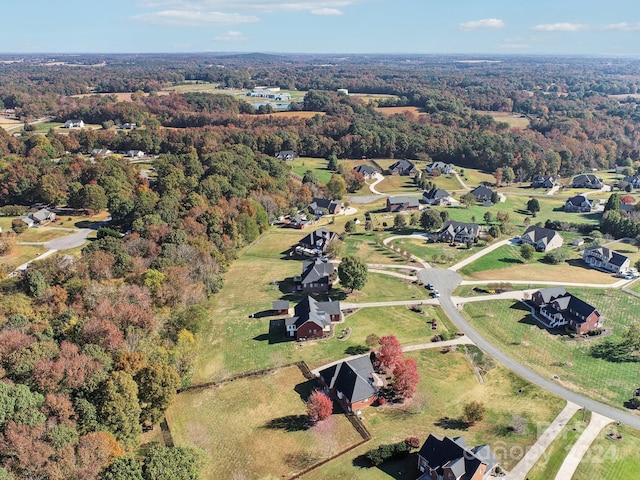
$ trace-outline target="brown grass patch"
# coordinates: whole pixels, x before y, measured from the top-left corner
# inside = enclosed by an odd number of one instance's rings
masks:
[[[560,280],[569,283],[581,283],[604,284],[614,283],[616,280],[609,274],[585,267],[575,266],[565,263],[558,265],[553,265],[537,262],[524,265],[520,264],[498,269],[476,272],[471,275],[472,279],[483,280],[529,280],[532,282],[543,282],[551,280]]]
[[[386,115],[403,114],[407,113],[411,113],[417,115],[426,115],[419,107],[411,106],[406,106],[402,107],[380,107],[376,109],[378,111]]]

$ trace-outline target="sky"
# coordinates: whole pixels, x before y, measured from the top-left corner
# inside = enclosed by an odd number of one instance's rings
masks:
[[[635,0],[322,0],[13,0],[3,5],[0,27],[0,53],[133,53],[236,52],[320,53],[526,54],[640,55],[640,2]]]

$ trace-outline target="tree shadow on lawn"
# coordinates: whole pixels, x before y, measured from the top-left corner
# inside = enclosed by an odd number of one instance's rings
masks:
[[[498,260],[502,263],[513,264],[524,264],[523,260],[512,258],[510,258],[505,257]]]
[[[460,418],[451,418],[446,416],[437,420],[434,425],[444,429],[451,430],[467,430],[471,426]]]
[[[392,478],[399,480],[409,479],[413,480],[417,477],[419,473],[417,469],[417,453],[412,453],[404,458],[385,462],[377,467],[380,470]]]
[[[263,427],[264,429],[278,430],[282,430],[286,432],[294,432],[307,430],[309,428],[307,415],[289,415],[283,417],[275,418],[268,421]]]

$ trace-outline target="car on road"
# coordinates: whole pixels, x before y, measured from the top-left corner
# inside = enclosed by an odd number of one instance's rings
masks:
[[[430,295],[434,298],[438,298],[440,297],[440,293],[437,290],[433,290]]]
[[[426,286],[427,289],[430,290],[434,290],[435,288],[433,284],[429,283],[427,283]]]

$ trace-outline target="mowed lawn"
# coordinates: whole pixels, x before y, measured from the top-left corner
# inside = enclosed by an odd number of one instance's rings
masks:
[[[358,442],[362,439],[344,415],[334,414],[327,420],[311,428],[305,426],[306,407],[305,402],[316,383],[306,380],[297,367],[288,367],[271,374],[259,377],[239,380],[216,387],[180,393],[167,412],[166,418],[176,445],[194,445],[206,451],[202,480],[243,479],[273,479],[291,476],[309,466]]]
[[[331,178],[332,172],[327,168],[328,160],[321,158],[299,157],[289,163],[292,169],[292,172],[302,177],[309,170],[318,178],[319,183],[326,184]]]
[[[557,375],[562,385],[579,393],[619,408],[631,397],[634,389],[640,385],[640,370],[637,363],[631,362],[615,363],[592,357],[590,353],[591,346],[604,340],[600,338],[591,338],[587,340],[569,340],[565,337],[552,334],[537,325],[528,308],[522,302],[500,301],[469,303],[465,305],[464,312],[471,323],[481,334],[511,357],[547,378]],[[582,289],[568,288],[569,291],[597,308],[605,318],[605,327],[613,332],[606,338],[619,341],[628,327],[638,321],[638,312],[640,308],[640,299],[619,290],[607,289]]]
[[[305,479],[320,480],[330,478],[336,480],[414,479],[418,477],[416,453],[411,454],[406,460],[385,463],[380,468],[370,467],[362,457],[367,451],[380,445],[401,441],[410,436],[417,436],[422,443],[429,434],[454,437],[462,435],[468,445],[489,444],[497,455],[499,462],[509,470],[519,461],[519,454],[535,443],[538,423],[551,422],[564,406],[564,401],[528,383],[498,365],[485,376],[483,385],[479,383],[468,362],[462,352],[443,354],[436,350],[425,350],[409,355],[417,360],[421,378],[418,392],[414,398],[405,408],[392,406],[372,407],[363,410],[364,422],[374,437],[371,441],[305,475]],[[482,402],[487,410],[485,419],[472,426],[467,427],[455,421],[462,415],[463,405],[473,399]],[[521,415],[529,421],[525,434],[520,436],[507,432],[513,414]],[[510,450],[517,455],[509,455]]]
[[[480,246],[474,245],[471,249],[467,249],[466,246],[452,246],[447,243],[428,243],[425,239],[407,238],[399,238],[391,241],[392,244],[405,250],[428,262],[433,266],[446,268],[451,266],[467,257],[480,251],[486,247],[485,242],[480,242]]]
[[[268,316],[272,300],[287,299],[295,303],[302,297],[290,293],[293,286],[292,277],[301,274],[302,261],[287,259],[285,252],[309,231],[273,229],[234,262],[224,277],[224,287],[210,302],[208,323],[203,327],[201,347],[196,363],[194,384],[218,380],[238,373],[285,364],[302,359],[313,365],[319,365],[344,356],[347,348],[363,344],[367,334],[387,331],[392,334],[397,327],[399,338],[406,343],[421,343],[430,341],[433,334],[426,322],[430,317],[419,315],[403,307],[364,310],[346,318],[345,323],[337,325],[337,329],[353,326],[353,335],[344,342],[335,337],[327,340],[299,343],[286,340],[281,317]],[[335,299],[344,298],[350,302],[405,300],[428,297],[426,290],[409,281],[381,274],[371,273],[367,284],[362,291],[344,292],[337,286],[330,295]]]
[[[602,431],[586,453],[578,467],[573,478],[577,480],[635,480],[639,477],[640,467],[640,431],[623,426],[609,426]],[[621,440],[611,440],[606,437],[607,433],[614,431],[623,436]]]
[[[581,410],[574,414],[564,427],[558,436],[545,451],[542,456],[525,476],[530,480],[545,480],[554,479],[568,453],[580,435],[588,424],[591,416],[590,412]]]
[[[611,275],[588,267],[579,257],[577,251],[569,250],[572,257],[566,262],[556,265],[549,264],[542,261],[544,253],[535,253],[533,259],[527,262],[522,259],[519,248],[511,245],[505,245],[487,254],[461,269],[459,273],[466,279],[473,280],[529,280],[533,282],[558,281],[564,281],[568,283],[588,283],[607,284],[614,283],[617,279]]]

